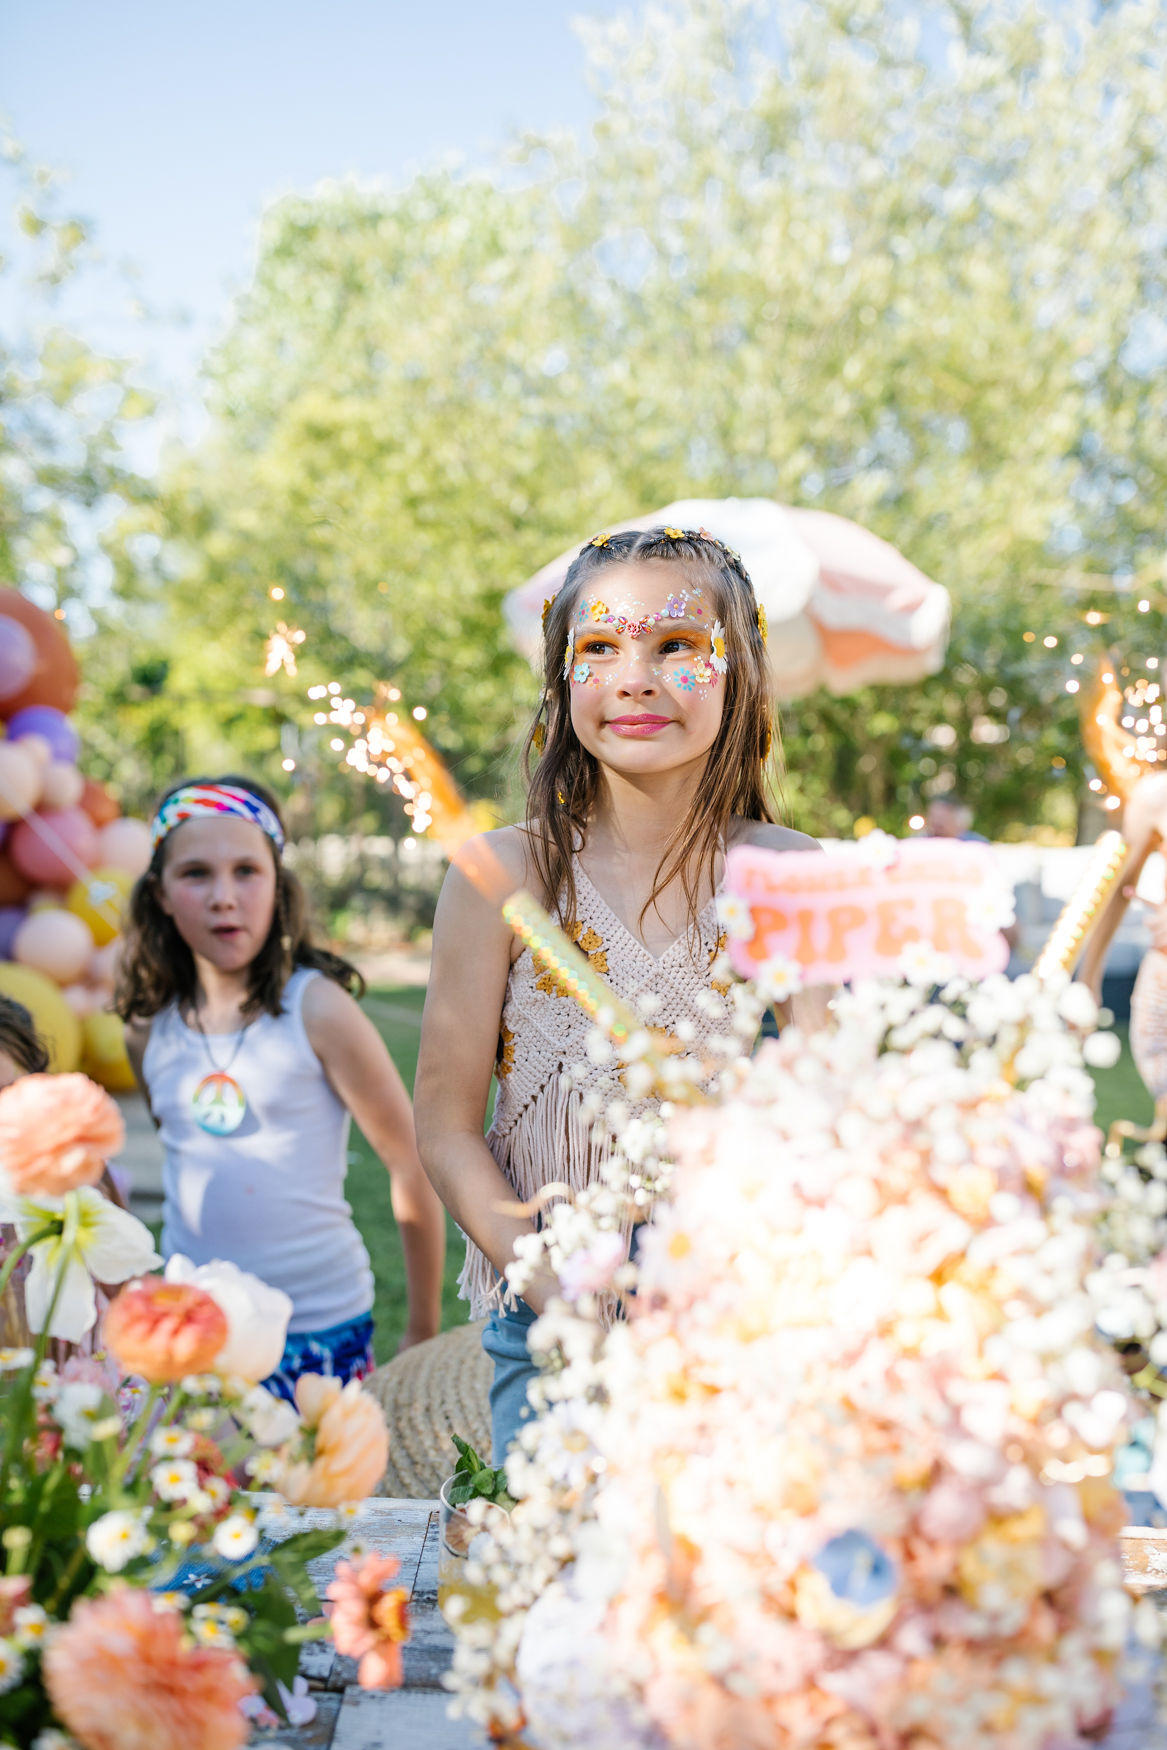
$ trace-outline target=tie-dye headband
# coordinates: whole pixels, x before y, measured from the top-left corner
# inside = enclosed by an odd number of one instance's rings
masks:
[[[271,808],[252,792],[233,786],[220,784],[187,785],[167,796],[160,806],[152,824],[152,844],[155,848],[174,828],[191,818],[227,814],[248,820],[259,826],[281,852],[285,842],[285,835],[279,821]]]

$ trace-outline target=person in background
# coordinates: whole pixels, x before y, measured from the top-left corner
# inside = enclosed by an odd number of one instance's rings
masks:
[[[926,806],[924,837],[985,843],[989,842],[983,835],[972,830],[973,813],[970,807],[954,792],[932,798]]]
[[[230,777],[184,781],[162,796],[154,822],[152,864],[133,889],[117,1005],[127,1024],[127,1047],[165,1148],[163,1254],[182,1254],[198,1265],[225,1258],[289,1295],[294,1304],[281,1368],[265,1383],[290,1399],[303,1372],[361,1379],[372,1370],[374,1280],[368,1254],[344,1195],[350,1114],[389,1170],[392,1204],[402,1238],[408,1285],[408,1323],[402,1349],[438,1334],[445,1239],[444,1215],[418,1160],[409,1096],[377,1030],[354,998],[364,984],[354,967],[311,941],[302,889],[283,861],[284,832],[275,796],[250,778]]]
[[[49,1066],[49,1052],[37,1033],[31,1015],[20,1003],[0,994],[0,1089],[10,1085],[24,1075],[43,1073]]]

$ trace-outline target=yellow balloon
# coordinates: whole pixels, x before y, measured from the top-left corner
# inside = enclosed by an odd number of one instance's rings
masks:
[[[82,1067],[85,1073],[111,1093],[134,1091],[137,1084],[126,1052],[124,1024],[120,1016],[105,1011],[87,1015],[82,1022],[83,1046]]]
[[[37,1032],[50,1054],[50,1070],[55,1073],[73,1072],[78,1068],[81,1054],[81,1025],[56,985],[41,973],[22,965],[6,962],[0,964],[0,993],[23,1005],[29,1011]]]
[[[119,934],[125,907],[134,879],[125,870],[101,867],[93,870],[86,879],[75,881],[69,889],[64,902],[66,909],[83,920],[90,927],[96,947],[105,946]]]

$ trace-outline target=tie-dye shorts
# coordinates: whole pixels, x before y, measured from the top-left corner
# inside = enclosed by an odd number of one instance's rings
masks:
[[[374,1323],[369,1313],[321,1331],[289,1333],[279,1369],[263,1382],[269,1390],[294,1403],[295,1382],[304,1374],[318,1374],[338,1378],[343,1382],[367,1377],[375,1368],[373,1345]]]

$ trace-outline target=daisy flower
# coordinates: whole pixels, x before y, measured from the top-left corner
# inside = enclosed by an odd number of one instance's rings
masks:
[[[717,911],[721,926],[731,940],[750,941],[755,933],[754,919],[748,902],[736,894],[724,893],[718,896]]]
[[[4,1694],[15,1687],[21,1681],[24,1667],[23,1657],[13,1641],[0,1637],[0,1694]]]
[[[155,1430],[150,1441],[150,1451],[157,1458],[185,1458],[194,1447],[194,1436],[184,1428],[172,1427],[165,1427]]]
[[[784,1002],[803,989],[802,971],[798,963],[785,956],[775,955],[766,960],[755,973],[753,981],[760,994],[770,1003]]]
[[[85,1538],[86,1548],[93,1561],[107,1572],[120,1573],[129,1562],[147,1551],[150,1541],[143,1516],[138,1512],[120,1509],[105,1513],[88,1527]]]
[[[714,624],[711,633],[711,652],[710,661],[713,668],[720,674],[726,673],[728,668],[728,660],[726,652],[726,632],[723,624],[718,619]]]
[[[252,1520],[242,1514],[229,1515],[216,1529],[212,1541],[215,1552],[226,1559],[236,1561],[244,1559],[254,1551],[258,1543],[258,1532]]]
[[[152,1483],[160,1498],[169,1502],[183,1502],[199,1490],[199,1481],[196,1467],[189,1459],[179,1458],[157,1464],[150,1473]]]

